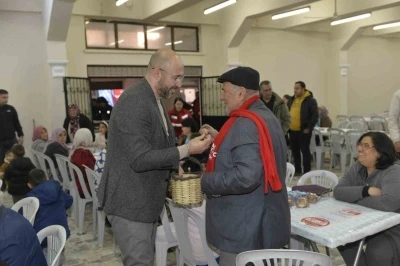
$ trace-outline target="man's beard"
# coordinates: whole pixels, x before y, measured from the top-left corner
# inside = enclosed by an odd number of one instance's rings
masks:
[[[161,83],[162,82],[159,82],[158,87],[158,92],[160,97],[165,99],[169,99],[172,98],[173,94],[170,94],[171,89],[176,91],[178,88],[175,86],[169,88]]]

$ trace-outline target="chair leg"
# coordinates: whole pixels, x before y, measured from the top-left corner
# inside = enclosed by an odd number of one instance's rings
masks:
[[[330,257],[330,253],[329,248],[325,246],[326,254],[326,255]]]
[[[106,217],[104,212],[103,211],[99,211],[97,212],[98,214],[98,243],[99,247],[103,247],[104,240],[105,226],[105,221]]]
[[[161,243],[156,243],[156,266],[166,266],[167,258],[167,256],[168,246],[165,245]]]
[[[97,233],[97,221],[99,217],[98,218],[97,209],[97,205],[94,199],[93,204],[93,209],[92,213],[93,217],[93,233],[94,239],[96,239]]]
[[[321,169],[321,160],[322,154],[321,152],[317,152],[316,155],[316,169],[319,170]]]
[[[84,234],[84,226],[85,212],[86,202],[82,200],[79,199],[78,202],[78,208],[79,214],[78,218],[79,222],[79,234]]]
[[[340,155],[341,165],[341,171],[343,176],[344,176],[346,169],[347,155],[343,153]]]

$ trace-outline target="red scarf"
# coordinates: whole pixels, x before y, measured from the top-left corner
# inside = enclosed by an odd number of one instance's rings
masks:
[[[256,125],[258,130],[260,142],[260,151],[264,169],[264,178],[265,182],[264,189],[264,193],[268,194],[268,184],[270,185],[273,191],[278,191],[282,189],[282,185],[279,176],[277,172],[274,151],[270,135],[269,130],[261,116],[254,112],[247,110],[252,104],[260,98],[259,96],[254,96],[243,103],[239,109],[230,112],[230,117],[226,123],[223,126],[215,139],[211,149],[206,167],[206,172],[213,172],[215,168],[216,157],[220,146],[231,127],[238,117],[244,117],[252,120]]]

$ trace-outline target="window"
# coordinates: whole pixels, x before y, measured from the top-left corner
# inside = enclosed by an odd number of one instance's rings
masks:
[[[198,51],[197,34],[197,28],[186,28],[175,27],[173,28],[174,44],[174,50],[181,51]]]
[[[130,49],[153,50],[168,47],[177,51],[199,52],[198,41],[198,28],[196,27],[148,25],[125,22],[111,22],[85,19],[86,33],[86,44],[87,48]]]
[[[117,24],[118,34],[118,48],[142,49],[145,49],[144,32],[144,27],[143,25],[121,24]]]
[[[98,48],[115,48],[115,39],[114,24],[111,23],[99,22],[86,21],[86,39],[87,47]]]

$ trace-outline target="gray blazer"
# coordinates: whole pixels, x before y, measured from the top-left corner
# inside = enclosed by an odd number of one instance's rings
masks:
[[[287,148],[281,125],[273,113],[266,107],[262,101],[258,100],[248,109],[255,112],[263,118],[270,132],[274,149],[277,169],[283,188],[278,192],[273,192],[269,186],[269,193],[264,195],[264,170],[260,154],[258,130],[254,122],[246,118],[238,118],[226,136],[218,151],[214,172],[204,174],[202,178],[202,190],[208,197],[206,208],[206,226],[207,240],[213,245],[223,251],[233,253],[238,253],[251,250],[280,248],[289,243],[291,227],[290,222],[290,213],[285,183],[286,167],[286,158]],[[209,195],[222,195],[219,197],[213,197]]]
[[[167,135],[155,95],[146,79],[142,79],[135,85],[126,90],[120,97],[113,110],[110,121],[108,131],[107,157],[102,177],[97,194],[100,204],[108,215],[115,215],[133,221],[149,223],[156,221],[161,213],[166,195],[167,187],[171,171],[178,169],[179,159],[179,152],[176,147],[175,134],[164,106],[164,114],[167,120],[169,136]]]

